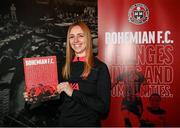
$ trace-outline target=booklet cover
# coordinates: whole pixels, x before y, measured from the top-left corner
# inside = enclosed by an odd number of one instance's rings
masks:
[[[56,90],[57,90],[58,81],[57,64],[56,56],[45,56],[47,57],[43,57],[25,58],[23,60],[24,67],[25,81],[25,91],[26,97],[25,95],[25,100],[29,102],[34,103],[45,101],[57,97],[57,93],[58,94]]]

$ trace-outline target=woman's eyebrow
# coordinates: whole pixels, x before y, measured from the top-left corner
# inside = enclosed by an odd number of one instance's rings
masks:
[[[81,34],[85,34],[83,33],[77,33],[77,35]],[[70,35],[76,35],[71,33],[70,33]]]

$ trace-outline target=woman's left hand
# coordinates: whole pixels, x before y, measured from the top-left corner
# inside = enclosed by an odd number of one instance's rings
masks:
[[[69,83],[67,82],[62,82],[58,84],[57,87],[57,91],[59,94],[64,91],[67,95],[71,97],[73,92],[73,90]]]

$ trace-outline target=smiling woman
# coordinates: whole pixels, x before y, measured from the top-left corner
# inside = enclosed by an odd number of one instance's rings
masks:
[[[72,28],[70,34],[69,39],[71,47],[75,52],[75,54],[78,58],[79,57],[85,56],[86,52],[85,50],[86,50],[85,36],[83,31],[80,26],[76,26]]]
[[[67,78],[69,77],[70,73],[70,63],[74,57],[83,57],[87,58],[85,60],[84,70],[82,75],[83,77],[87,77],[89,74],[93,64],[93,56],[92,43],[92,39],[90,30],[87,25],[83,22],[79,22],[72,24],[69,28],[67,38],[66,56],[66,63],[64,67],[63,74],[64,77]]]
[[[92,43],[92,39],[90,30],[86,24],[82,22],[78,22],[71,25],[68,30],[67,36],[66,57],[66,61],[62,71],[62,76],[60,81],[61,83],[57,86],[57,90],[60,95],[63,102],[61,106],[61,113],[59,121],[60,126],[101,126],[100,121],[102,116],[107,116],[109,110],[110,100],[110,89],[111,85],[109,73],[108,69],[105,63],[104,63],[97,58],[93,56]]]

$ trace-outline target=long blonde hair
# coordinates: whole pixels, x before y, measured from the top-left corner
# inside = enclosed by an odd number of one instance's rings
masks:
[[[86,40],[86,52],[84,68],[83,73],[81,75],[82,78],[85,79],[87,78],[91,71],[92,67],[94,63],[93,56],[92,43],[92,39],[90,30],[87,25],[83,22],[76,22],[69,26],[68,32],[67,35],[66,53],[66,59],[65,64],[63,68],[62,74],[65,79],[68,79],[70,76],[70,72],[71,68],[70,64],[72,61],[72,60],[75,56],[75,54],[73,50],[70,45],[69,38],[70,33],[71,29],[75,26],[80,26],[84,33]]]

